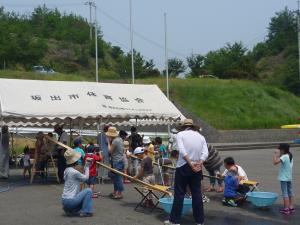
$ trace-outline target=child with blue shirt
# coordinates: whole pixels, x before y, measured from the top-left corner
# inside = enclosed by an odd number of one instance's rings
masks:
[[[273,163],[274,165],[278,165],[280,164],[278,179],[280,181],[283,199],[284,208],[280,209],[280,213],[287,215],[288,215],[295,212],[295,209],[293,205],[293,200],[292,179],[293,157],[293,156],[290,151],[290,147],[289,144],[282,143],[276,151],[273,157]]]
[[[80,153],[81,156],[77,163],[78,164],[77,169],[81,172],[83,172],[83,168],[85,153],[82,148],[82,142],[80,138],[76,138],[73,143],[74,145],[74,151],[78,153]]]
[[[224,197],[222,201],[224,205],[236,207],[241,199],[242,198],[237,192],[239,184],[239,180],[237,168],[234,166],[232,166],[228,171],[228,172],[224,178],[224,187],[225,185],[224,193]]]

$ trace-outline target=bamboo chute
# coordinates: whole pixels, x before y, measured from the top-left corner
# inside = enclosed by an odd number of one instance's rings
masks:
[[[155,186],[148,183],[142,181],[138,179],[121,172],[113,168],[111,168],[111,167],[99,162],[97,162],[97,164],[113,172],[114,173],[118,174],[130,180],[140,184],[143,185],[143,186],[151,189],[154,190],[161,192],[170,196],[172,196],[172,193],[168,191],[163,190]]]

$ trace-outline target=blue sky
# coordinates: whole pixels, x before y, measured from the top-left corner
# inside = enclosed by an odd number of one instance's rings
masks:
[[[163,68],[164,63],[164,52],[163,48],[164,40],[164,36],[163,13],[167,12],[168,28],[168,35],[169,57],[184,58],[192,53],[199,53],[204,54],[211,50],[218,49],[228,42],[241,41],[250,49],[256,43],[263,40],[267,32],[267,27],[271,17],[275,15],[275,12],[282,10],[286,6],[291,9],[297,9],[297,4],[295,0],[188,0],[132,0],[133,4],[133,24],[134,30],[139,34],[134,36],[134,48],[141,52],[148,59],[153,59],[159,68]],[[98,7],[97,18],[102,28],[104,39],[116,45],[120,45],[126,52],[130,47],[129,31],[125,28],[129,26],[129,0],[95,0]],[[6,0],[0,1],[0,5],[4,6],[8,10],[12,10],[23,13],[30,13],[38,4],[47,4],[50,8],[57,7],[62,11],[71,12],[87,17],[89,12],[88,7],[84,5],[85,1],[75,0],[28,0],[24,1],[18,0]]]

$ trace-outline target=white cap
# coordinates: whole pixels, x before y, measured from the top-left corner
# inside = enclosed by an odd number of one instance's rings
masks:
[[[150,137],[146,136],[143,138],[143,144],[150,144],[151,142],[151,141]]]
[[[137,147],[134,151],[134,155],[141,154],[145,153],[144,152],[144,149],[141,147]]]
[[[177,134],[178,132],[179,131],[175,128],[174,128],[170,131],[174,134]]]

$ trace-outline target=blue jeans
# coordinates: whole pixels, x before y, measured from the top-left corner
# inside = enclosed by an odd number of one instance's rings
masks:
[[[119,192],[123,192],[124,190],[123,181],[123,177],[120,175],[116,174],[115,173],[113,177],[114,191],[117,192],[115,191]],[[121,172],[124,172],[124,163],[122,159],[121,161],[115,162],[113,162],[113,168]]]
[[[292,184],[292,182],[290,181],[280,181],[281,185],[282,194],[283,198],[286,198],[293,197]]]
[[[183,206],[184,197],[187,191],[187,186],[189,186],[191,191],[192,197],[193,216],[196,223],[201,225],[204,221],[204,214],[202,196],[201,189],[201,185],[202,171],[195,173],[187,163],[183,167],[176,168],[175,177],[175,181],[174,200],[169,220],[173,223],[178,224],[180,223],[182,210]]]
[[[91,213],[93,212],[92,205],[92,191],[90,188],[86,188],[77,194],[74,198],[70,199],[62,199],[62,204],[65,211],[73,214],[81,212],[84,213]]]

